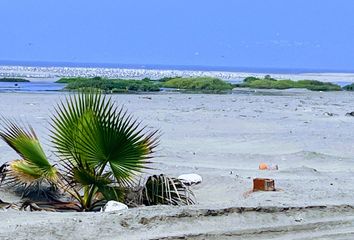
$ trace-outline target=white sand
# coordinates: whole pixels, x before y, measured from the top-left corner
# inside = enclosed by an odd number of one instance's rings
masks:
[[[176,177],[184,173],[197,173],[203,177],[203,182],[194,188],[198,202],[197,206],[183,207],[160,206],[131,209],[121,213],[60,213],[0,211],[0,239],[143,239],[184,237],[198,239],[354,239],[354,233],[354,197],[354,140],[353,136],[354,118],[345,116],[346,112],[354,111],[352,101],[354,94],[347,92],[271,91],[258,92],[254,94],[211,95],[165,94],[150,94],[151,100],[144,95],[113,95],[119,104],[124,104],[132,113],[153,128],[159,128],[162,132],[161,143],[154,167],[160,169],[150,173],[165,173]],[[2,94],[0,96],[0,113],[7,117],[21,117],[35,127],[48,152],[50,148],[48,141],[49,114],[55,104],[64,95],[60,94]],[[252,187],[253,177],[274,177],[278,191],[246,194]],[[16,154],[1,141],[0,146],[0,163],[16,158]],[[258,165],[262,162],[279,165],[279,171],[258,171]],[[9,201],[15,198],[2,190],[0,200]],[[258,207],[262,207],[259,213],[255,208],[241,214],[239,207]],[[283,209],[287,207],[301,207],[318,206],[306,209]],[[324,112],[332,112],[335,116],[327,116]]]

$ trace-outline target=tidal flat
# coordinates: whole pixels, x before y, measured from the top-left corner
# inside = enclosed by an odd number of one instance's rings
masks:
[[[115,213],[71,213],[25,212],[13,210],[1,210],[0,239],[171,239],[184,237],[190,239],[241,239],[247,235],[250,239],[270,238],[277,239],[311,238],[316,239],[354,239],[354,137],[352,131],[354,127],[354,117],[345,114],[354,111],[352,92],[316,92],[296,90],[251,90],[225,94],[190,94],[176,93],[128,94],[110,95],[118,105],[123,105],[131,113],[150,127],[162,131],[161,142],[157,150],[150,173],[163,173],[174,176],[186,173],[197,173],[203,177],[203,183],[192,188],[195,193],[197,205],[179,207],[167,206],[141,207]],[[51,159],[55,159],[49,144],[49,119],[57,102],[70,93],[0,93],[0,111],[2,116],[18,119],[33,126]],[[274,178],[277,192],[250,192],[254,177]],[[0,142],[0,163],[19,158],[4,142]],[[1,189],[0,198],[4,201],[18,201],[18,197]],[[279,169],[262,171],[257,169],[260,163],[278,165]]]

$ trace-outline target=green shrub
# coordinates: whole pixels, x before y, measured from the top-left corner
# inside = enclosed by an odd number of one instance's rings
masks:
[[[296,84],[296,82],[289,80],[285,80],[273,81],[272,79],[272,88],[279,89],[287,89],[294,88]]]
[[[343,87],[343,90],[350,91],[354,91],[354,83],[347,85]]]
[[[78,77],[74,78],[62,78],[57,81],[57,83],[67,83],[66,90],[74,90],[86,88],[91,88],[100,89],[106,92],[119,93],[130,92],[128,91],[137,92],[151,92],[160,91],[160,87],[169,88],[173,88],[193,91],[212,92],[221,92],[225,91],[232,90],[233,85],[222,80],[217,78],[205,77],[186,78],[176,77],[172,78],[168,77],[162,78],[158,80],[152,80],[149,78],[145,78],[141,80],[110,79],[100,78],[102,77],[89,78]]]
[[[93,78],[67,78],[59,80],[60,82],[64,83],[64,82],[68,83],[65,89],[72,90],[76,90],[86,88],[94,88],[109,92],[119,93],[120,92],[130,92],[128,91],[138,92],[159,91],[160,89],[158,82],[150,80],[151,79],[135,80],[113,79],[106,79],[98,77]]]
[[[340,91],[341,87],[335,84],[326,82],[322,82],[313,80],[302,80],[298,81],[286,80],[277,80],[268,76],[266,77],[268,78],[262,78],[264,79],[253,77],[249,77],[245,78],[243,83],[234,85],[235,86],[240,87],[244,87],[264,89],[283,89],[298,88],[302,88],[314,91]]]
[[[175,78],[165,81],[167,82],[162,83],[162,86],[166,88],[173,88],[187,90],[191,90],[211,92],[219,92],[232,90],[233,87],[232,84],[226,82],[222,80],[217,78],[205,77],[197,77],[195,78]]]
[[[272,87],[272,82],[268,80],[255,80],[247,84],[248,87],[253,88],[267,89],[271,89]]]
[[[314,91],[340,91],[341,89],[341,87],[335,84],[327,82],[323,82],[314,80],[300,80],[296,82],[296,88],[303,88]]]
[[[259,78],[255,77],[246,77],[243,81],[243,82],[248,83],[258,80],[261,80]]]
[[[159,79],[156,81],[162,82],[166,82],[173,79],[181,79],[181,77],[164,77]]]

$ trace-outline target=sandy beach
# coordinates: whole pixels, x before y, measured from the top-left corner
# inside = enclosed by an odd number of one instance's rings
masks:
[[[351,130],[354,126],[354,117],[344,116],[348,112],[354,111],[352,101],[354,95],[349,92],[317,92],[288,90],[290,91],[243,91],[226,95],[174,94],[112,95],[113,99],[146,124],[162,131],[161,142],[152,166],[156,169],[147,173],[164,173],[175,177],[184,173],[197,173],[203,177],[203,182],[193,188],[197,199],[197,205],[181,207],[159,206],[130,209],[119,213],[69,213],[23,212],[12,210],[1,210],[0,239],[7,239],[182,239],[349,239],[354,238],[354,150]],[[0,110],[2,115],[11,118],[20,118],[35,128],[49,156],[54,159],[49,143],[49,118],[55,104],[65,97],[64,93],[49,94],[1,93]],[[267,177],[275,179],[277,191],[250,193],[254,177]],[[0,146],[0,164],[18,157],[14,152],[1,141]],[[279,170],[261,171],[257,169],[261,162],[279,166]],[[2,201],[17,201],[17,197],[3,190],[0,194]]]

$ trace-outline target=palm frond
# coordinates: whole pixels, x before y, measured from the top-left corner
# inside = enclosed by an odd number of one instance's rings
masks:
[[[179,180],[175,178],[168,177],[162,174],[160,175],[154,175],[149,177],[146,182],[143,191],[143,198],[146,205],[155,205],[159,204],[176,205],[187,205],[194,204],[194,195],[192,191]]]
[[[136,174],[142,171],[146,166],[153,151],[157,144],[156,131],[145,134],[144,132],[145,128],[140,126],[140,123],[135,120],[122,109],[117,107],[112,103],[111,99],[101,94],[100,93],[81,93],[75,96],[71,96],[56,107],[56,115],[52,118],[53,122],[52,138],[58,154],[62,160],[64,166],[69,170],[79,167],[80,168],[87,166],[101,173],[107,170],[107,165],[111,169],[115,178],[118,183],[126,183],[132,180]]]
[[[20,126],[14,121],[3,119],[2,124],[2,128],[0,131],[0,137],[24,159],[9,162],[1,167],[1,175],[2,180],[17,185],[23,185],[28,186],[39,182],[46,181],[51,184],[55,184],[58,179],[57,170],[55,167],[50,164],[42,148],[34,131],[30,126],[28,130]]]

